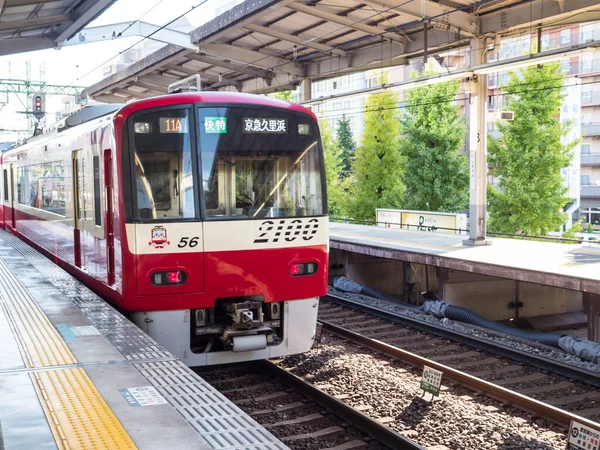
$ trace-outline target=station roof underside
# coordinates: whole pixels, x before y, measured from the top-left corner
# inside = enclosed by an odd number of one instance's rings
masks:
[[[117,0],[58,0],[52,1],[30,0],[0,0],[0,56],[11,54],[58,47],[82,29]]]
[[[317,79],[405,63],[408,59],[468,45],[471,39],[509,34],[517,31],[600,19],[600,7],[597,0],[454,0],[450,1],[414,0],[247,0],[190,33],[191,43],[199,47],[197,51],[170,44],[141,60],[86,89],[83,95],[105,102],[119,102],[166,93],[168,85],[191,75],[201,74],[203,90],[233,90],[252,93],[266,93],[294,88],[305,78]]]

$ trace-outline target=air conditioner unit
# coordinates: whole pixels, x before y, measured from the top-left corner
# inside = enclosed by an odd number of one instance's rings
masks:
[[[492,120],[496,121],[501,120],[510,121],[514,120],[514,112],[512,111],[495,111],[491,113],[492,119]]]

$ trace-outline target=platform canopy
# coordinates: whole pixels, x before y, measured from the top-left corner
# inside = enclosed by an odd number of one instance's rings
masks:
[[[30,0],[0,0],[0,56],[11,54],[58,47],[82,29],[117,0],[58,0],[52,1]]]
[[[168,45],[126,68],[87,88],[82,94],[102,101],[119,102],[166,93],[168,85],[194,74],[200,73],[204,90],[234,90],[253,93],[264,93],[293,88],[304,79],[319,79],[386,66],[404,64],[408,59],[468,45],[476,38],[504,36],[514,32],[600,19],[599,0],[293,0],[247,0],[190,33],[190,42],[198,48],[194,50],[174,45]]]

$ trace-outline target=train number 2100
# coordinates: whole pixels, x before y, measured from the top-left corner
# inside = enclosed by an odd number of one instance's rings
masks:
[[[307,241],[313,238],[317,232],[319,225],[318,219],[314,218],[306,222],[300,219],[275,221],[269,220],[262,222],[258,230],[259,235],[254,241],[255,244],[272,242],[275,243],[281,238],[290,243],[300,237]]]

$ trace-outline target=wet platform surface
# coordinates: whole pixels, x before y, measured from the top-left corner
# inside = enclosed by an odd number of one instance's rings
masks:
[[[353,252],[464,271],[593,293],[600,294],[600,244],[562,244],[516,239],[488,238],[492,245],[475,247],[462,244],[468,236],[435,232],[422,232],[371,226],[336,223],[330,223],[330,248],[345,250]]]
[[[0,383],[0,449],[169,449],[286,449],[284,445],[231,402],[101,299],[49,260],[7,232],[0,232]]]

